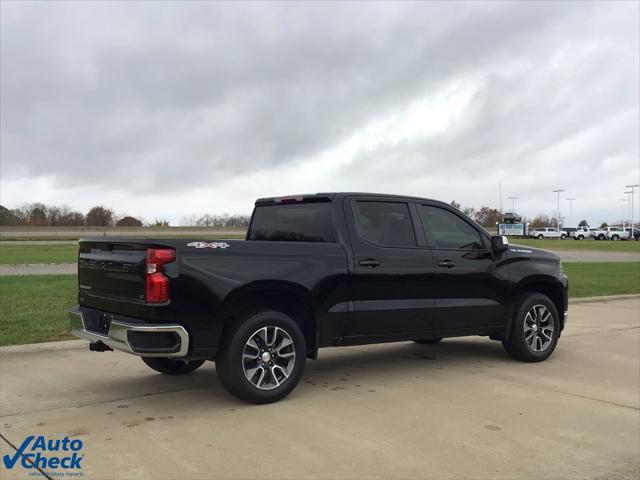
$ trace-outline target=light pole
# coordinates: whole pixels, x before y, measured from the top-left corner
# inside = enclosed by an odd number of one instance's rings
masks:
[[[560,197],[560,193],[565,191],[562,189],[557,189],[552,191],[555,193],[557,193],[557,225],[558,231],[560,228],[560,203],[559,199]]]
[[[630,209],[632,208],[633,200],[633,190],[623,192],[628,195],[627,196],[628,208]],[[632,218],[629,224],[632,225],[632,223],[633,219]],[[633,234],[631,231],[630,238],[632,238]],[[630,210],[626,213],[630,215]],[[628,220],[629,218],[627,215],[626,219]]]
[[[519,197],[511,196],[509,196],[508,199],[512,200],[512,213],[516,214],[515,213],[515,200],[519,199]]]
[[[626,185],[626,188],[630,188],[632,193],[631,194],[631,207],[630,205],[631,211],[631,232],[630,239],[633,239],[634,229],[635,225],[634,220],[634,192],[635,188],[640,188],[640,184],[635,184],[633,185]]]
[[[565,199],[569,201],[570,207],[569,224],[572,225],[572,204],[576,199],[577,198],[570,197]]]
[[[624,231],[624,218],[626,214],[627,211],[626,206],[627,199],[622,198],[618,200],[621,202],[622,202],[623,208],[623,214],[622,227]]]

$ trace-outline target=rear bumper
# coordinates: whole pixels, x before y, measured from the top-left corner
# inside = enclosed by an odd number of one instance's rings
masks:
[[[120,319],[116,319],[111,315],[107,320],[104,328],[96,329],[87,326],[96,323],[84,318],[91,313],[95,315],[95,311],[90,312],[76,306],[68,310],[71,327],[71,335],[94,342],[101,342],[114,349],[140,356],[151,357],[186,357],[189,350],[189,335],[185,328],[177,324],[138,324]]]

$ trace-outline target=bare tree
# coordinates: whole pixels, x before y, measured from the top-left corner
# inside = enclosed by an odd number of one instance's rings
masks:
[[[142,221],[134,217],[130,216],[125,216],[119,220],[115,223],[115,226],[120,227],[138,227],[143,225]]]
[[[113,211],[109,209],[102,206],[95,206],[89,210],[86,216],[85,222],[87,226],[113,226]]]

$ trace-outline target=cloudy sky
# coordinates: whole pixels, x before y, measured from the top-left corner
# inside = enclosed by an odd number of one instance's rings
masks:
[[[516,210],[528,216],[555,211],[556,197],[552,189],[563,188],[561,208],[568,217],[568,197],[575,197],[574,220],[586,218],[593,223],[622,218],[625,184],[640,183],[640,11],[639,2],[542,2],[302,3],[38,2],[1,2],[1,164],[0,203],[11,208],[33,201],[68,205],[84,211],[98,203],[147,219],[162,217],[177,222],[185,215],[208,213],[250,213],[255,197],[319,191],[366,191],[408,194],[461,202],[463,206],[499,205],[498,183],[501,179],[504,210],[512,209],[508,196],[518,196]],[[635,201],[640,218],[640,196]]]

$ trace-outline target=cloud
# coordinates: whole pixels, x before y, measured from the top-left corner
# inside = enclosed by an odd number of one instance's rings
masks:
[[[565,188],[568,196],[578,197],[573,210],[594,222],[620,218],[623,185],[640,180],[639,7],[637,3],[558,2],[434,3],[192,3],[2,2],[1,46],[0,191],[2,203],[11,206],[38,200],[86,208],[95,203],[110,203],[115,209],[147,217],[168,216],[175,220],[190,212],[249,212],[255,197],[304,191],[356,190],[404,193],[459,201],[464,205],[498,204],[497,183],[502,179],[504,196],[519,195],[518,210],[529,215],[556,209],[552,188]]]

